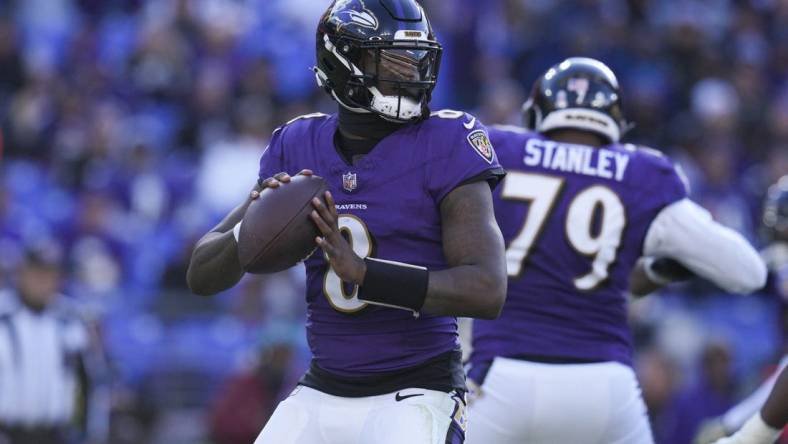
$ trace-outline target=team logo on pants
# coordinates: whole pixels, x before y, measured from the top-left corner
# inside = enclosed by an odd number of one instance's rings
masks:
[[[455,392],[452,397],[455,401],[455,406],[452,418],[457,424],[461,429],[464,433],[466,431],[467,425],[466,407],[467,403],[465,393],[459,393]]]

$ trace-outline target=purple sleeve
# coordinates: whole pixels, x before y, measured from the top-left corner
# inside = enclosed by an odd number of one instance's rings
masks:
[[[633,185],[637,188],[643,202],[647,202],[657,211],[688,196],[687,181],[681,169],[673,163],[671,159],[656,150],[645,147],[639,147],[637,154],[639,167],[632,177],[634,181]]]
[[[688,196],[688,187],[686,179],[683,172],[679,166],[674,164],[666,157],[662,159],[663,166],[660,170],[659,179],[660,186],[654,189],[660,190],[660,196],[663,207],[683,199]]]
[[[258,184],[265,179],[271,177],[280,172],[286,171],[283,156],[284,149],[283,144],[284,134],[287,128],[281,127],[275,130],[268,145],[261,156],[258,178]]]
[[[498,160],[485,127],[472,116],[465,114],[465,118],[455,119],[442,119],[438,123],[441,127],[436,132],[436,140],[433,148],[427,181],[429,191],[437,203],[441,202],[451,191],[460,186],[469,183],[482,180],[488,181],[493,189],[503,177],[505,173]]]

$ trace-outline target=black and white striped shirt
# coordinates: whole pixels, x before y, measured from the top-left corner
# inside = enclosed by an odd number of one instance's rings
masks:
[[[20,302],[16,294],[10,291],[0,291],[0,425],[8,427],[47,427],[60,426],[71,422],[75,413],[79,375],[82,357],[88,347],[89,339],[86,326],[77,313],[64,302],[62,297],[41,312],[33,311]]]

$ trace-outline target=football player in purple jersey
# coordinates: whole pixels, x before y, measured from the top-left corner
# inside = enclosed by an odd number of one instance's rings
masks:
[[[235,285],[242,275],[234,232],[250,202],[265,187],[283,186],[296,173],[321,175],[329,183],[324,204],[316,199],[312,217],[322,234],[315,242],[320,248],[306,260],[307,338],[314,357],[310,367],[291,396],[281,403],[255,442],[275,444],[460,443],[464,441],[464,380],[455,315],[495,319],[504,303],[506,281],[503,240],[494,218],[491,189],[503,175],[485,129],[472,115],[446,110],[430,114],[428,105],[438,74],[441,51],[422,7],[414,0],[335,0],[320,20],[317,32],[315,73],[319,85],[339,104],[337,115],[312,114],[295,119],[276,130],[260,161],[259,181],[250,197],[196,244],[187,278],[194,293],[210,295]]]
[[[627,322],[627,293],[632,272],[651,283],[684,268],[733,292],[748,293],[763,286],[767,270],[756,252],[741,235],[714,222],[706,211],[688,199],[685,184],[669,159],[653,149],[618,143],[628,127],[621,108],[621,93],[615,74],[601,62],[587,58],[570,58],[550,68],[538,79],[524,107],[527,129],[511,128],[490,129],[490,136],[508,176],[494,194],[495,214],[505,238],[509,283],[504,310],[499,319],[473,321],[473,348],[468,375],[481,389],[470,410],[469,444],[550,443],[575,443],[636,444],[653,442],[645,407],[632,366],[632,341]]]
[[[696,444],[706,444],[739,430],[730,440],[719,441],[726,444],[741,443],[772,443],[786,422],[784,418],[781,426],[779,421],[764,422],[769,413],[765,408],[768,398],[779,399],[779,389],[773,389],[781,371],[783,380],[788,379],[784,370],[788,365],[788,176],[784,176],[768,190],[763,213],[763,224],[770,243],[761,253],[769,271],[769,277],[766,288],[769,294],[777,298],[781,312],[783,355],[774,374],[769,377],[751,394],[720,417],[709,420],[701,427],[695,440]],[[788,403],[788,394],[784,394],[783,404]],[[788,407],[784,407],[784,412],[788,412]],[[788,388],[783,388],[783,394]]]

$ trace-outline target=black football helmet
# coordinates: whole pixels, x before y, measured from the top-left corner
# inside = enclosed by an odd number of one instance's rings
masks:
[[[618,143],[630,126],[623,116],[619,83],[613,71],[603,63],[595,59],[573,56],[552,67],[536,81],[529,98],[523,106],[525,125],[528,129],[542,133],[561,128],[571,128],[595,132],[604,137],[611,143]]]
[[[764,205],[763,220],[763,224],[771,241],[783,241],[788,242],[788,175],[782,177],[779,181],[771,186],[768,190]]]
[[[358,113],[374,113],[390,121],[401,122],[416,120],[429,115],[428,106],[437,78],[443,48],[436,40],[424,10],[415,0],[335,0],[321,18],[317,31],[316,51],[317,64],[314,68],[318,85],[324,88],[341,106]]]

